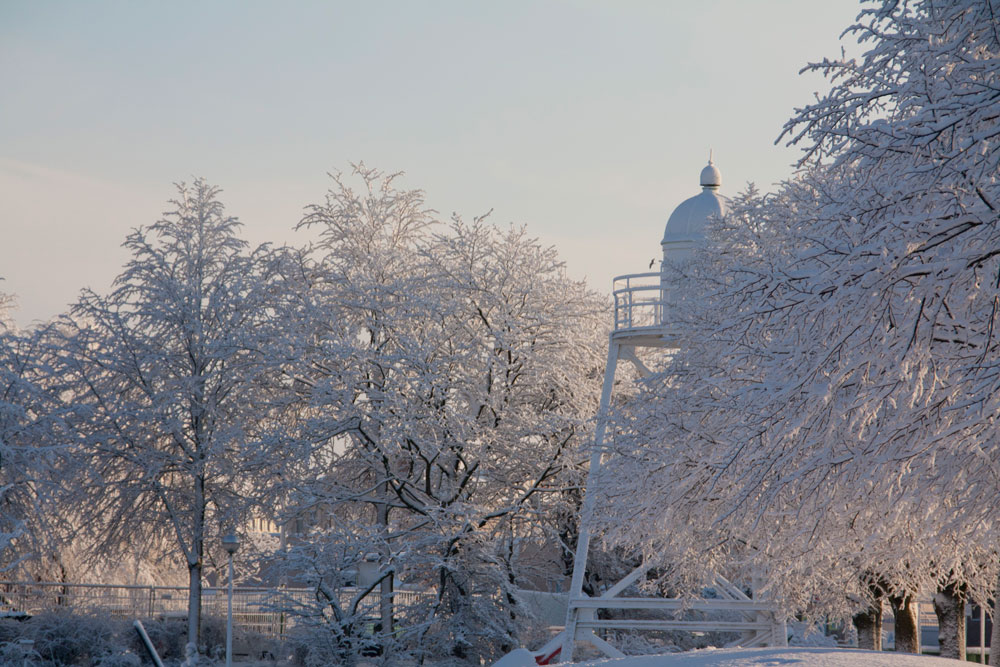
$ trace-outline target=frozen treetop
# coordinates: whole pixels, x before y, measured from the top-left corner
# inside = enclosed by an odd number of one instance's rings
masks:
[[[669,217],[661,244],[696,241],[704,238],[704,227],[710,217],[724,215],[726,208],[726,199],[717,193],[722,181],[720,172],[710,159],[708,165],[703,168],[700,175],[700,183],[703,188],[701,193],[682,202]]]

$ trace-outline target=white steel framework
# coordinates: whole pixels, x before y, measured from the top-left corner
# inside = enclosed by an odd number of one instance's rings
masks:
[[[624,657],[623,653],[597,633],[606,630],[670,630],[739,632],[741,646],[787,646],[786,630],[782,614],[764,601],[752,599],[741,589],[719,576],[715,576],[714,587],[718,598],[709,600],[621,597],[622,593],[644,576],[649,568],[641,565],[616,584],[595,597],[584,595],[583,586],[591,538],[590,527],[598,494],[595,486],[598,482],[617,365],[620,358],[632,362],[643,376],[650,373],[636,353],[636,348],[677,349],[678,335],[668,324],[666,301],[668,287],[660,272],[620,276],[615,279],[613,291],[615,314],[614,329],[610,335],[607,361],[595,431],[595,439],[589,465],[588,481],[581,512],[581,521],[569,594],[566,624],[562,635],[537,653],[540,664],[557,657],[562,662],[572,662],[576,641],[588,642],[610,657]],[[631,618],[600,619],[597,612],[607,610],[637,610],[734,612],[730,617],[739,620],[655,620]],[[561,642],[560,651],[551,650]]]

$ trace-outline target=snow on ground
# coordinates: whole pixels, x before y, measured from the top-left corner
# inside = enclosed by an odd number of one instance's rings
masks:
[[[794,665],[818,667],[942,667],[969,664],[954,660],[929,656],[826,647],[822,648],[800,648],[708,649],[658,656],[644,656],[576,663],[590,667],[757,667],[767,666],[772,667]]]

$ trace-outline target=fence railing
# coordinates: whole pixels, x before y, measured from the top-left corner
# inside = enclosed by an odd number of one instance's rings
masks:
[[[615,316],[615,331],[663,327],[665,316],[664,294],[660,272],[618,276],[614,278],[612,292],[614,300]]]
[[[62,609],[86,613],[100,613],[120,618],[184,619],[187,615],[188,589],[184,587],[90,584],[46,582],[0,582],[0,614],[19,614],[36,615],[43,612]],[[287,602],[306,606],[315,599],[312,589],[296,588],[233,588],[233,620],[235,626],[272,638],[282,638],[294,622],[294,616],[275,609],[276,593]],[[225,617],[227,610],[227,588],[203,587],[202,592],[202,616]],[[410,606],[429,597],[429,593],[417,591],[397,591],[393,595],[395,605]],[[378,609],[377,593],[373,593],[362,608]],[[355,590],[345,589],[341,591],[345,605],[355,595]]]

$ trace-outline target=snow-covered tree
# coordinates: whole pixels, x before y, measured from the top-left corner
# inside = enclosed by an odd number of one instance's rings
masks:
[[[45,470],[54,446],[46,434],[54,432],[52,408],[39,384],[38,331],[20,331],[7,315],[14,302],[13,297],[0,293],[0,572],[9,572],[20,566],[25,558],[35,556],[46,535],[43,525],[42,509],[48,496],[49,489],[45,482]]]
[[[239,527],[250,508],[266,494],[290,455],[278,433],[288,387],[279,382],[282,299],[287,292],[283,276],[289,257],[266,246],[250,250],[237,234],[240,223],[225,213],[216,188],[199,179],[190,185],[179,184],[173,207],[158,223],[132,231],[124,244],[133,255],[108,296],[85,290],[69,315],[60,320],[53,334],[52,384],[73,412],[66,418],[76,437],[62,470],[76,521],[97,555],[114,560],[131,551],[182,558],[189,573],[189,640],[197,643],[203,568],[219,535]]]
[[[511,645],[521,614],[515,590],[521,578],[519,552],[524,544],[545,542],[547,507],[555,507],[568,482],[578,483],[578,449],[595,409],[604,342],[605,303],[581,284],[568,279],[553,250],[541,246],[517,227],[501,231],[483,222],[437,224],[419,192],[396,189],[397,176],[358,166],[359,192],[339,175],[325,203],[312,207],[301,225],[320,231],[320,240],[313,249],[315,268],[302,308],[314,325],[295,380],[309,403],[300,425],[310,441],[321,444],[297,474],[299,491],[290,509],[299,516],[315,517],[311,532],[291,555],[299,572],[310,570],[335,633],[344,633],[350,613],[335,609],[337,596],[328,590],[336,572],[372,552],[381,566],[379,642],[386,648],[395,637],[413,651],[456,657],[488,656]],[[413,605],[391,604],[393,590],[404,583],[434,594]],[[312,565],[334,551],[347,559]],[[358,534],[368,535],[367,546],[357,544]]]
[[[819,597],[834,607],[837,598],[871,602],[872,573],[890,588],[885,594],[902,600],[920,590],[942,594],[965,587],[983,601],[987,578],[997,574],[993,512],[998,494],[994,423],[1000,362],[994,333],[1000,301],[998,248],[1000,60],[995,1],[870,2],[849,32],[870,46],[861,59],[828,61],[810,67],[828,74],[833,88],[786,124],[786,136],[805,148],[800,174],[771,197],[746,200],[716,229],[718,244],[688,271],[706,309],[689,315],[690,343],[650,385],[646,399],[662,399],[656,408],[637,408],[622,426],[624,457],[616,476],[629,482],[615,492],[625,499],[639,469],[656,492],[632,512],[639,530],[630,537],[609,524],[609,535],[643,546],[647,555],[711,554],[705,562],[722,568],[746,562],[745,573],[767,564],[770,590],[795,608]]]

